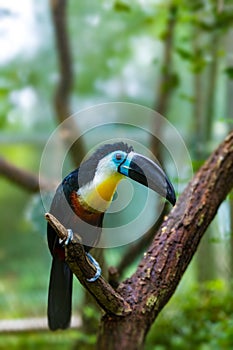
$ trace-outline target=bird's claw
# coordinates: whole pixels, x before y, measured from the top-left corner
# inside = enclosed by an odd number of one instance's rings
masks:
[[[94,266],[96,269],[96,271],[95,275],[91,278],[86,280],[89,282],[93,282],[97,280],[101,275],[101,268],[99,264],[90,253],[86,252],[86,255],[89,260]],[[64,240],[63,240],[59,238],[59,244],[62,244],[63,246],[67,246],[71,241],[73,238],[73,231],[71,229],[67,229],[68,235],[66,239]]]
[[[97,280],[101,275],[101,268],[99,264],[93,257],[91,254],[86,252],[86,255],[91,263],[95,266],[96,270],[96,272],[94,276],[91,278],[86,280],[89,282],[93,282]]]
[[[72,229],[67,229],[68,235],[66,239],[64,240],[63,241],[60,237],[59,240],[59,244],[63,244],[63,246],[67,246],[71,241],[73,238],[73,233]]]

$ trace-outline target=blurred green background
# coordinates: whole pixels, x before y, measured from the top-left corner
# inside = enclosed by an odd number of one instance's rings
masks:
[[[68,0],[66,16],[69,42],[71,47],[74,84],[70,97],[70,110],[74,112],[101,103],[122,101],[139,104],[157,110],[172,123],[181,135],[191,156],[194,172],[201,165],[211,152],[233,127],[233,29],[233,3],[229,0],[198,0],[194,2],[187,1],[125,0],[80,1]],[[55,42],[54,23],[51,14],[51,3],[47,0],[37,1],[33,0],[9,1],[0,0],[0,156],[9,162],[36,175],[39,171],[41,155],[48,138],[59,122],[54,107],[54,92],[59,82],[58,50]],[[233,349],[233,303],[232,299],[233,237],[233,211],[232,196],[229,194],[203,240],[176,293],[159,317],[149,334],[146,345],[147,349]],[[46,226],[43,216],[44,210],[39,193],[32,194],[0,175],[0,213],[1,233],[0,256],[0,316],[1,320],[36,317],[45,317],[50,263],[51,259],[46,244]],[[53,334],[47,332],[20,334],[0,334],[0,349],[46,349],[50,346],[55,349],[72,348],[76,343],[87,348],[95,341],[95,333],[87,336],[83,331],[70,330]],[[75,280],[74,314],[78,314],[83,304],[83,290]],[[105,250],[107,263],[117,264],[125,248]],[[87,303],[84,314],[95,323],[99,318]],[[168,170],[170,159],[161,151],[160,157]],[[132,272],[136,265],[125,271],[125,275]],[[144,142],[148,147],[148,140],[141,141],[139,134],[137,142]],[[171,174],[171,180],[176,184],[175,174]],[[89,146],[96,142],[92,137]],[[128,130],[123,130],[123,136],[127,135]]]

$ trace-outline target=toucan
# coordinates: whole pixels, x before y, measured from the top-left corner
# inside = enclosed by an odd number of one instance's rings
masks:
[[[88,257],[96,268],[96,275],[87,280],[92,283],[101,275],[101,270],[98,264],[89,252],[91,248],[97,245],[100,238],[103,222],[104,215],[112,200],[118,184],[121,180],[127,177],[149,188],[158,193],[169,201],[173,205],[175,205],[176,199],[174,188],[166,175],[159,165],[143,155],[134,152],[133,147],[122,142],[118,142],[113,144],[107,144],[103,145],[99,148],[86,160],[76,169],[66,176],[58,187],[52,201],[50,212],[67,228],[69,233],[76,232],[81,237],[83,246]],[[58,237],[52,226],[48,223],[47,228],[47,234],[48,244],[52,257],[52,263],[50,277],[48,299],[48,325],[51,330],[64,329],[69,327],[71,317],[72,297],[72,284],[73,274],[65,260],[65,244],[69,244],[69,239],[65,242],[61,242]]]

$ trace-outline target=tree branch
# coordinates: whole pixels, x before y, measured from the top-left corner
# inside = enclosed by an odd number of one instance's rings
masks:
[[[50,0],[50,5],[54,27],[55,33],[55,38],[57,47],[59,68],[59,80],[55,94],[54,101],[54,107],[59,124],[65,122],[62,126],[63,130],[62,137],[66,143],[70,146],[70,154],[75,165],[78,166],[81,162],[85,153],[84,146],[77,126],[75,123],[73,118],[68,118],[71,116],[70,97],[72,91],[74,74],[72,64],[72,60],[71,51],[69,43],[69,37],[67,28],[66,13],[67,0]]]
[[[169,105],[171,95],[173,90],[175,86],[174,81],[174,77],[172,56],[173,50],[175,29],[177,21],[177,14],[178,10],[177,6],[172,3],[169,7],[167,25],[166,29],[164,45],[164,49],[162,62],[161,73],[160,79],[158,83],[157,99],[154,107],[155,111],[159,112],[162,116],[166,115]],[[151,142],[151,150],[161,164],[162,162],[161,141],[156,137],[152,137]],[[162,135],[163,123],[161,118],[157,118],[159,119],[155,119],[155,124],[153,127],[156,132],[155,135]]]
[[[59,122],[63,122],[71,113],[69,103],[70,94],[72,89],[73,81],[72,61],[71,56],[71,52],[69,44],[69,39],[67,31],[66,16],[66,8],[67,0],[51,0],[50,3],[55,33],[55,38],[57,47],[59,68],[60,73],[60,77],[55,96],[55,108]]]
[[[103,315],[98,342],[98,349],[117,349],[117,344],[121,344],[121,349],[140,349],[152,323],[173,294],[180,280],[192,258],[204,233],[217,212],[219,206],[233,187],[233,130],[226,139],[210,157],[198,172],[180,197],[176,205],[166,219],[156,235],[150,247],[140,263],[136,271],[131,277],[120,284],[117,290],[119,293],[132,308],[132,312],[126,317],[119,319],[115,317],[111,318],[108,314]]]
[[[219,206],[233,187],[233,131],[226,139],[224,143],[215,151],[198,172],[179,199],[177,204],[163,224],[144,258],[141,262],[136,273],[132,277],[132,282],[138,286],[138,279],[144,278],[148,278],[146,295],[156,295],[156,311],[160,311],[173,292],[196,250],[200,240],[206,229],[214,217]],[[155,304],[153,308],[155,311]]]
[[[172,72],[173,67],[172,56],[173,52],[175,28],[177,21],[177,16],[178,10],[177,5],[171,4],[169,8],[167,26],[165,36],[166,34],[163,56],[163,60],[159,85],[158,96],[157,102],[155,108],[160,114],[164,115],[167,111],[170,97],[171,93],[174,88],[174,81],[173,70]]]
[[[0,175],[11,181],[29,192],[36,193],[40,191],[40,189],[46,190],[51,189],[52,185],[51,183],[51,185],[45,180],[40,179],[40,182],[38,176],[30,172],[20,168],[12,164],[4,159],[5,158],[0,157]]]
[[[99,278],[93,283],[88,282],[86,278],[89,278],[95,274],[94,267],[90,263],[86,256],[84,249],[80,241],[80,237],[76,234],[74,234],[74,237],[69,244],[65,247],[66,253],[66,260],[70,268],[79,280],[82,285],[91,293],[99,305],[107,312],[118,316],[122,316],[130,312],[129,306],[119,294],[101,277]],[[45,217],[46,219],[56,231],[59,238],[63,240],[67,240],[68,234],[66,228],[52,215],[46,212]]]

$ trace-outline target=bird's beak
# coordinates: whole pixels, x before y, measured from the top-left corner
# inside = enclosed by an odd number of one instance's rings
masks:
[[[148,158],[139,154],[132,152],[130,152],[124,162],[120,164],[118,168],[118,172],[149,188],[153,190],[169,201],[174,206],[176,202],[176,198],[175,191],[171,183],[166,175],[162,169],[158,165]]]

